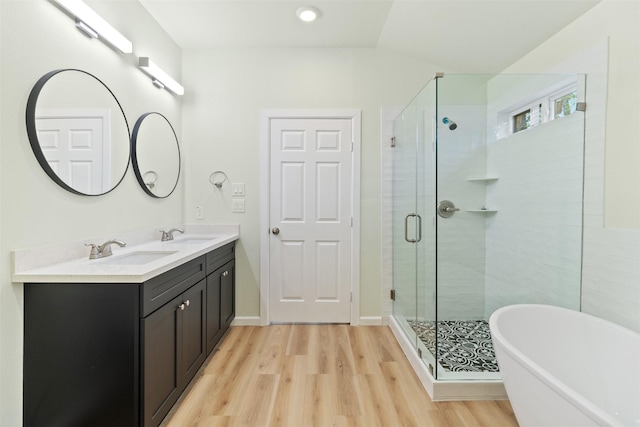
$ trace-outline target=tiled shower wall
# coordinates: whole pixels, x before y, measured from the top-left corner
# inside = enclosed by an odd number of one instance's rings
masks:
[[[486,132],[486,107],[482,105],[444,105],[439,108],[439,118],[448,117],[459,125],[453,130],[439,122],[438,144],[438,200],[434,200],[434,205],[425,207],[425,212],[434,212],[436,204],[443,200],[451,200],[460,210],[449,218],[436,217],[437,224],[438,312],[438,320],[484,319],[485,271],[485,214],[470,211],[481,209],[485,204],[485,186],[467,179],[486,176],[486,145],[484,139]]]
[[[578,112],[572,115],[488,144],[487,149],[487,168],[498,180],[488,185],[487,205],[499,211],[486,219],[486,320],[497,309],[506,305],[520,303],[534,303],[555,305],[580,310],[580,292],[582,215],[583,112]]]

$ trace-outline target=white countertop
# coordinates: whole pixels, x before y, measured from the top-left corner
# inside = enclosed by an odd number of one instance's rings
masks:
[[[55,245],[42,249],[16,251],[12,252],[12,281],[24,283],[141,283],[229,243],[239,239],[239,227],[227,226],[217,230],[213,228],[198,230],[207,232],[193,232],[185,227],[186,234],[175,233],[173,241],[161,242],[159,238],[153,241],[140,242],[122,247],[112,245],[113,256],[89,260],[89,248],[84,248],[84,241],[81,245],[86,253],[84,257],[38,266],[34,257],[45,257],[49,253],[56,250]],[[144,255],[160,252],[160,258],[147,262],[131,264],[131,255],[140,252]],[[125,236],[121,240],[127,241]]]

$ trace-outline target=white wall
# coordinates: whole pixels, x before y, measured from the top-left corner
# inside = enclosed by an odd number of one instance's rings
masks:
[[[2,95],[0,99],[0,201],[0,394],[0,426],[21,426],[22,388],[23,289],[21,284],[11,283],[10,270],[10,251],[53,243],[118,236],[121,232],[182,223],[182,185],[169,199],[155,200],[142,193],[131,168],[120,186],[107,195],[96,197],[78,196],[65,191],[48,178],[38,164],[27,139],[25,121],[26,100],[34,83],[46,72],[61,68],[78,68],[96,75],[115,93],[124,109],[130,129],[142,112],[160,111],[170,119],[180,137],[181,126],[181,100],[152,86],[150,79],[137,68],[134,55],[119,54],[99,41],[88,39],[76,29],[73,20],[47,1],[13,1],[1,0],[0,5],[0,85]],[[133,42],[136,55],[149,55],[161,66],[180,79],[181,51],[136,1],[90,1],[90,5],[107,19]]]
[[[640,331],[640,166],[640,103],[640,29],[640,3],[634,0],[605,0],[510,67],[505,72],[570,72],[587,73],[585,159],[585,190],[582,295],[582,310]]]
[[[361,232],[360,312],[362,317],[380,317],[380,184],[379,113],[381,105],[405,104],[439,69],[423,61],[377,49],[247,49],[235,50],[184,51],[184,80],[186,85],[198,89],[184,96],[183,124],[187,163],[185,196],[186,222],[195,222],[195,205],[204,206],[206,222],[240,223],[242,237],[237,249],[237,314],[241,317],[256,317],[260,315],[259,274],[259,169],[260,109],[309,108],[354,108],[362,110]],[[232,182],[241,182],[246,184],[245,214],[231,213],[231,187],[226,186],[219,190],[209,184],[209,175],[216,170],[224,170]]]

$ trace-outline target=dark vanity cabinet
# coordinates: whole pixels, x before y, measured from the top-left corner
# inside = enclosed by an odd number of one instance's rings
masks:
[[[234,316],[234,257],[235,241],[188,262],[143,283],[25,283],[24,385],[24,426],[158,426],[194,376],[208,355],[224,334]]]

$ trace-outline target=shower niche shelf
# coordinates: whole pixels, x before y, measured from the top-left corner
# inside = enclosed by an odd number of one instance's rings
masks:
[[[500,178],[496,177],[471,177],[466,179],[468,180],[466,181],[473,182],[484,182],[489,183],[495,181],[496,181]]]

